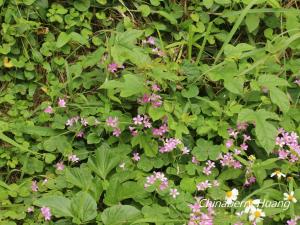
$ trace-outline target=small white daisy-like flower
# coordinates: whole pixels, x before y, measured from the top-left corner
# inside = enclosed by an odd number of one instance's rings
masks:
[[[286,177],[286,175],[281,172],[282,171],[277,170],[271,174],[271,177],[277,176],[278,179],[281,179],[281,177]]]
[[[233,201],[237,200],[237,197],[239,193],[237,189],[235,188],[230,191],[226,192],[226,194],[225,199],[227,204],[232,204],[233,202]]]
[[[180,194],[176,188],[174,189],[170,189],[170,194],[174,199]]]
[[[252,211],[250,215],[249,216],[249,220],[254,222],[257,223],[263,220],[263,217],[265,217],[265,213],[260,209],[255,209],[257,210]]]
[[[255,200],[250,199],[248,200],[247,200],[245,204],[245,208],[244,212],[247,213],[249,213],[255,211],[257,206],[259,206],[260,202],[260,200],[259,199],[255,199]]]
[[[284,200],[288,201],[292,201],[294,203],[298,202],[297,201],[297,200],[294,196],[294,191],[289,192],[291,193],[284,193]]]

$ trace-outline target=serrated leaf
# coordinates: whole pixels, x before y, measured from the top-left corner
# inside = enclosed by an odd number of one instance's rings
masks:
[[[278,105],[282,112],[286,113],[289,110],[290,104],[288,97],[285,93],[278,88],[274,87],[270,88],[270,96],[271,100],[274,104]]]

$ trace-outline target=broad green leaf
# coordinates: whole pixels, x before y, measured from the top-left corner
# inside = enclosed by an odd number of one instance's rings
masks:
[[[107,179],[106,178],[110,171],[116,167],[119,163],[121,160],[121,156],[117,154],[111,149],[102,145],[101,147],[96,150],[96,152],[95,156],[90,156],[88,162],[88,166],[99,176],[103,179]]]
[[[150,157],[154,157],[158,152],[158,145],[156,141],[152,139],[149,135],[141,134],[132,138],[132,145],[134,146],[139,145],[144,151],[146,155],[146,156]]]
[[[89,169],[85,167],[80,167],[82,168],[68,168],[66,171],[66,180],[76,186],[84,190],[89,190],[92,184],[92,178],[93,178]]]
[[[68,199],[62,196],[52,195],[47,195],[49,196],[44,196],[34,201],[34,205],[36,205],[40,207],[46,207],[46,206],[50,208],[52,213],[56,216],[61,217],[61,216],[68,217],[72,217],[71,206],[71,201]]]
[[[192,85],[188,87],[188,89],[181,90],[183,91],[181,93],[183,97],[187,98],[191,98],[195,97],[199,94],[199,90],[197,86],[196,85]]]
[[[83,191],[79,192],[73,197],[70,206],[71,204],[71,211],[73,215],[73,221],[77,224],[81,224],[89,221],[94,219],[97,215],[97,204],[95,200],[87,193]]]
[[[74,6],[78,11],[82,11],[83,12],[88,10],[90,6],[90,0],[75,0],[74,2]]]
[[[258,83],[260,86],[267,87],[269,89],[278,86],[290,86],[286,80],[277,76],[273,75],[260,75],[258,79]]]
[[[100,62],[101,58],[103,55],[105,51],[106,50],[102,47],[99,48],[95,51],[91,53],[86,56],[84,56],[81,60],[81,64],[84,69],[90,67],[94,66],[95,65]]]
[[[258,15],[253,13],[251,13],[247,15],[245,19],[245,22],[250,33],[254,31],[259,25],[260,19]]]
[[[141,211],[130,205],[115,205],[117,206],[113,206],[104,210],[101,216],[102,222],[103,220],[104,225],[123,225],[130,224],[136,220],[142,217]]]
[[[56,43],[56,47],[59,48],[63,47],[63,46],[69,42],[71,38],[70,38],[69,34],[65,33],[66,32],[61,32],[58,37]]]
[[[285,93],[278,88],[274,87],[273,87],[271,88],[270,89],[270,96],[271,100],[274,104],[278,105],[282,112],[286,113],[287,112],[288,112],[290,105],[288,97]]]
[[[144,17],[150,16],[149,15],[151,12],[151,10],[149,6],[144,4],[140,6],[139,5],[138,9],[142,14],[143,18]]]

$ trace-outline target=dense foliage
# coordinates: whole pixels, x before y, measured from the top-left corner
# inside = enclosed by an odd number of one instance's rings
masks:
[[[115,225],[119,224],[196,225],[296,224],[300,217],[300,180],[299,176],[300,150],[298,135],[300,131],[300,19],[299,2],[291,0],[76,0],[0,0],[1,41],[0,46],[0,225],[29,224],[94,224]],[[202,199],[225,201],[229,204],[239,200],[248,201],[246,207],[207,207],[200,204]],[[266,201],[289,201],[289,207],[268,207],[258,203]]]

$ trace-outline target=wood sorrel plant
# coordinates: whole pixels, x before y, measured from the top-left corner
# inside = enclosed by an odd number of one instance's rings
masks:
[[[0,225],[29,224],[94,224],[115,225],[119,224],[196,225],[271,225],[284,224],[293,225],[299,222],[300,201],[299,174],[300,148],[299,144],[300,122],[299,98],[300,90],[299,30],[300,24],[299,2],[295,1],[267,0],[206,0],[202,1],[136,0],[79,0],[69,1],[28,0],[16,1],[0,0],[1,41],[0,46],[0,196]],[[287,202],[287,208],[275,203],[273,208],[262,202]],[[202,204],[203,201],[225,203],[224,207]],[[243,206],[234,207],[236,202],[246,202]]]

